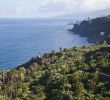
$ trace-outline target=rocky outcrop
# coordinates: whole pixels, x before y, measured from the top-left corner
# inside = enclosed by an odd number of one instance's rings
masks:
[[[75,23],[73,28],[70,30],[68,31],[71,31],[76,34],[80,34],[80,36],[87,37],[89,42],[95,43],[103,40],[109,37],[110,35],[110,14],[109,16],[96,18],[94,19],[89,19],[89,18],[86,20],[80,21],[82,22],[77,22]]]

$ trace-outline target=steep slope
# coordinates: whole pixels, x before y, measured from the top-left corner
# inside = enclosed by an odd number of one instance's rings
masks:
[[[29,62],[24,64],[20,66],[16,69],[13,69],[9,71],[1,71],[0,74],[0,100],[109,100],[110,96],[110,67],[110,48],[108,44],[104,43],[105,44],[99,44],[86,47],[87,46],[79,47],[75,47],[68,49],[62,49],[58,52],[53,51],[50,53],[45,53],[41,58],[37,57],[38,58],[32,58]]]

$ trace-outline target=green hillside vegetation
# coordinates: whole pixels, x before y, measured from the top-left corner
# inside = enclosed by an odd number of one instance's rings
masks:
[[[73,32],[81,35],[82,36],[87,37],[89,42],[94,42],[95,43],[107,38],[110,37],[110,15],[108,16],[95,18],[93,19],[87,18],[89,19],[78,22],[75,23],[73,28],[70,30]],[[104,32],[105,34],[101,36],[101,34],[99,33]]]
[[[105,39],[99,42],[99,43],[103,43],[105,40],[109,45],[110,43],[110,37],[109,37]]]
[[[15,69],[4,71],[0,71],[0,100],[110,100],[110,46],[105,42],[102,44],[98,44],[90,46],[76,47],[75,47],[68,49],[62,49],[61,47],[59,52],[52,51],[51,53],[46,53],[40,58],[33,58],[28,62],[27,63],[20,66]]]

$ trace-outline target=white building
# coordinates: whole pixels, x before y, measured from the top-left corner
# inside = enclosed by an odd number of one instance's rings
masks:
[[[103,36],[105,35],[105,32],[100,32],[100,35]]]

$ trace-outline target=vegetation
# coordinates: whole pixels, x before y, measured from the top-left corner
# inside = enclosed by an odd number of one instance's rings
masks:
[[[75,47],[68,49],[64,49],[60,48],[60,52],[57,52],[53,51],[50,53],[46,53],[40,58],[33,58],[28,62],[14,69],[7,71],[0,71],[0,100],[110,100],[110,74],[109,76],[110,70],[110,46],[106,43],[105,42],[102,44],[98,44],[86,47],[87,46],[79,47]]]

